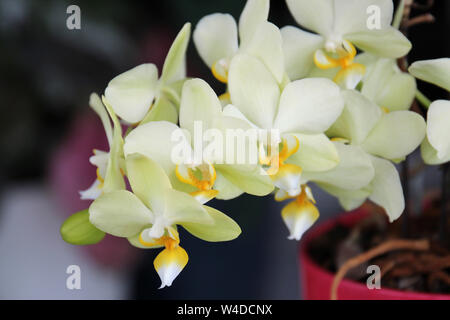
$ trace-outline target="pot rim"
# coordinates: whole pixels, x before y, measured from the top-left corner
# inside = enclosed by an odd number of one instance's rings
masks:
[[[347,226],[351,226],[361,219],[369,215],[369,210],[361,208],[353,211],[343,213],[334,218],[325,221],[309,230],[300,242],[299,256],[300,262],[302,265],[302,273],[305,273],[305,266],[306,266],[315,273],[327,280],[331,284],[334,278],[335,274],[318,265],[310,256],[308,252],[309,245],[311,241],[328,231],[338,223]],[[385,296],[387,298],[419,300],[450,300],[450,294],[420,292],[416,291],[406,291],[389,288],[374,289],[370,290],[363,283],[356,281],[344,278],[340,283],[338,290],[338,298],[339,296],[339,292],[343,291],[358,290],[356,291],[367,290],[379,292],[379,297]],[[303,282],[306,280],[306,277],[302,276]],[[302,284],[303,290],[306,287],[304,283]]]

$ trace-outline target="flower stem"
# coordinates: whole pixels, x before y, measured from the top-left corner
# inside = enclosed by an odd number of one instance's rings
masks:
[[[405,0],[401,0],[398,5],[395,14],[394,19],[392,25],[394,28],[399,29],[403,17],[404,5]]]
[[[416,92],[415,96],[418,102],[427,109],[428,109],[429,105],[431,104],[431,100],[426,97],[422,92],[417,89]]]
[[[404,194],[405,207],[404,211],[402,215],[402,226],[401,224],[402,231],[402,235],[404,238],[408,238],[409,234],[409,223],[410,217],[409,194],[409,185],[408,166],[409,168],[408,161],[408,157],[406,157],[402,164],[402,165],[401,169],[403,194]]]
[[[448,178],[450,170],[450,163],[446,163],[442,165],[442,180],[441,211],[440,218],[439,233],[439,237],[441,242],[444,246],[446,245],[447,227],[447,222],[448,196],[448,185],[449,183]]]

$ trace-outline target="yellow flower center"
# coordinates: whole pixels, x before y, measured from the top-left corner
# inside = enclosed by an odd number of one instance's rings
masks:
[[[361,64],[353,62],[357,52],[355,48],[351,42],[344,40],[341,46],[337,48],[334,52],[327,52],[321,49],[317,50],[314,55],[314,61],[317,67],[321,69],[328,69],[338,67],[342,69],[335,75],[334,81],[339,84],[346,83],[348,88],[355,87],[365,73],[365,66]]]
[[[214,63],[211,69],[213,76],[218,80],[223,83],[227,83],[228,75],[228,64],[226,60],[224,59],[220,59]]]
[[[262,165],[271,166],[267,169],[266,173],[272,176],[276,174],[281,167],[286,166],[285,161],[292,155],[298,151],[299,147],[299,141],[297,137],[293,136],[291,137],[295,138],[289,140],[283,137],[282,144],[282,149],[278,153],[272,154],[272,147],[270,146],[267,147],[267,156],[262,148],[260,150],[259,160]]]

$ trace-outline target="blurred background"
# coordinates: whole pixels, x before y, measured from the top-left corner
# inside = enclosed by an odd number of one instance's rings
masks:
[[[237,19],[245,4],[245,0],[211,1],[207,0],[125,1],[0,0],[0,96],[1,100],[0,137],[0,299],[171,299],[301,299],[297,243],[287,240],[287,232],[279,213],[282,205],[275,203],[271,197],[261,198],[246,196],[227,202],[214,201],[211,205],[227,213],[241,225],[243,232],[238,239],[229,243],[205,243],[183,232],[183,246],[191,256],[188,265],[170,288],[159,290],[160,281],[153,267],[153,260],[159,250],[138,250],[130,246],[126,240],[106,237],[100,244],[87,247],[76,247],[63,242],[59,234],[59,226],[69,215],[88,206],[89,202],[79,200],[78,191],[86,189],[95,178],[95,168],[87,162],[93,148],[105,149],[107,145],[101,124],[87,104],[91,92],[101,93],[113,77],[141,63],[152,62],[161,67],[172,40],[185,22],[190,21],[194,27],[200,18],[214,12],[230,13]],[[450,1],[436,0],[431,12],[436,18],[436,23],[411,27],[409,35],[414,47],[409,56],[410,61],[450,56]],[[205,78],[220,94],[224,89],[212,76],[197,54],[191,41],[188,52],[188,76]],[[283,1],[272,1],[269,20],[280,26],[296,25]],[[342,211],[335,200],[314,188],[322,220],[335,216]],[[70,30],[66,27],[67,7],[73,3],[81,8],[81,30]],[[66,289],[67,269],[68,265],[79,265],[81,269],[81,290]],[[419,87],[432,100],[444,97],[442,90],[420,82]],[[432,185],[436,177],[436,167],[426,177]],[[422,12],[414,9],[413,16]]]

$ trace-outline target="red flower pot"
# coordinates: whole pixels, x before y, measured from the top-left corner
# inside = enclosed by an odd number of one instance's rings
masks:
[[[316,227],[306,234],[300,245],[300,250],[299,255],[302,266],[301,278],[303,298],[309,300],[325,300],[330,299],[330,292],[334,274],[318,265],[313,261],[308,252],[308,246],[311,240],[327,232],[339,223],[346,226],[353,226],[361,219],[367,216],[368,212],[364,210],[357,210],[341,215],[337,218],[331,219]],[[366,284],[346,279],[342,279],[338,289],[338,299],[343,300],[450,300],[450,295],[446,294],[436,294],[397,290],[391,289],[368,289]]]

